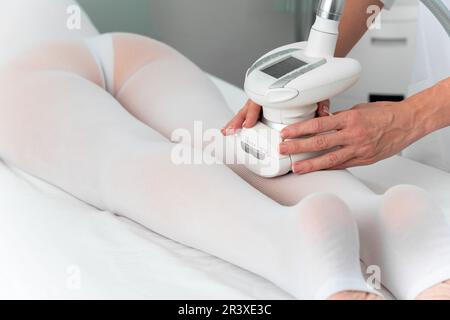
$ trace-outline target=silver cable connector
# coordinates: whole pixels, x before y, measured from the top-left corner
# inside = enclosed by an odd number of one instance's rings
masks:
[[[346,0],[320,0],[319,5],[317,11],[317,15],[325,19],[337,21],[339,21],[341,16],[342,16],[344,9]]]

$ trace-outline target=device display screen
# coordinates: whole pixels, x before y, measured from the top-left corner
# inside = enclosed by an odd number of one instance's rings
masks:
[[[291,72],[304,66],[309,64],[305,62],[300,60],[293,57],[290,57],[265,69],[261,70],[262,72],[267,74],[277,79],[278,79]]]

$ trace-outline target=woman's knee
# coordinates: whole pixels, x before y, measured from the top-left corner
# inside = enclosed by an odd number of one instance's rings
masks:
[[[357,228],[356,223],[349,208],[343,200],[332,194],[324,194],[316,194],[309,196],[301,201],[294,209],[295,210],[294,214],[296,221],[296,223],[301,232],[319,235],[324,233],[345,232],[353,234],[357,234]]]
[[[415,225],[419,226],[423,222],[428,219],[431,219],[433,215],[441,214],[440,210],[435,205],[428,192],[425,190],[416,186],[410,185],[399,185],[390,189],[383,195],[381,207],[379,212],[380,216],[380,223],[385,227],[391,230],[403,229],[408,226]]]
[[[430,196],[427,191],[423,189],[416,186],[410,185],[399,185],[389,189],[383,196],[382,207],[382,211],[391,212],[396,213],[407,212],[420,210],[424,205],[428,205],[431,201],[432,203]]]

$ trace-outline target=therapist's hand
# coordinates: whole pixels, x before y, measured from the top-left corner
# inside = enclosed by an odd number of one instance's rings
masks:
[[[225,127],[221,130],[224,135],[230,135],[235,134],[239,130],[243,128],[251,128],[255,126],[259,119],[262,110],[261,106],[257,104],[250,100],[248,100],[244,107],[240,111]],[[328,116],[330,108],[330,101],[328,100],[318,104],[318,116]]]
[[[390,102],[379,102],[359,105],[350,110],[330,116],[323,116],[312,120],[290,126],[284,129],[281,134],[283,139],[294,139],[280,144],[280,154],[294,154],[329,150],[334,149],[326,154],[317,158],[298,162],[293,165],[293,171],[300,174],[329,169],[341,169],[372,164],[397,154],[409,145],[422,137],[423,133],[416,124],[413,109],[405,102],[394,103]],[[295,139],[309,135],[317,135],[307,139]]]
[[[235,134],[239,130],[243,128],[251,128],[255,126],[259,119],[262,108],[251,100],[248,100],[244,107],[238,113],[222,130],[222,134],[226,135],[230,135]]]

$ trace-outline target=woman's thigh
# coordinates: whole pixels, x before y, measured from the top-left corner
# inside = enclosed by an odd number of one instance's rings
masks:
[[[130,113],[169,139],[174,131],[180,129],[188,130],[193,138],[192,141],[198,141],[200,135],[208,130],[216,130],[215,137],[222,137],[219,130],[233,115],[223,97],[217,88],[201,69],[186,58],[168,46],[157,41],[145,37],[129,34],[113,34],[115,63],[114,77],[115,81],[114,92],[115,96]],[[320,192],[331,192],[346,200],[351,201],[356,198],[373,194],[368,188],[346,171],[335,171],[319,172],[303,176],[288,175],[274,179],[265,179],[257,176],[241,165],[230,165],[231,169],[254,187],[274,200],[284,205],[291,206],[296,204],[303,198],[313,193]],[[235,151],[227,149],[227,153]]]
[[[152,128],[154,139],[169,141],[173,132],[178,129],[188,130],[192,137],[192,141],[202,140],[202,136],[208,129],[218,133],[214,136],[223,139],[219,130],[233,115],[220,92],[202,70],[175,50],[160,42],[141,36],[129,34],[113,34],[110,55],[113,59],[111,72],[103,69],[109,64],[99,65],[102,57],[89,49],[86,41],[55,42],[46,44],[26,52],[0,71],[1,75],[7,82],[11,82],[10,78],[44,70],[63,72],[85,79],[106,92],[106,83],[105,74],[113,74],[113,83],[109,92],[117,100],[109,106],[111,113],[121,112],[122,107],[141,122]],[[282,205],[293,206],[308,195],[319,192],[332,192],[348,202],[372,194],[370,190],[346,171],[319,172],[303,176],[288,175],[274,179],[265,179],[257,176],[241,165],[229,165],[232,170],[255,188]],[[49,88],[48,94],[65,95],[60,90]],[[97,41],[104,43],[105,35],[90,40],[91,44]],[[30,124],[25,123],[28,118],[31,122],[33,117],[24,117],[22,124],[31,128]],[[106,108],[103,106],[90,104],[90,108]],[[34,110],[37,116],[40,110]],[[57,121],[52,117],[48,121]]]

